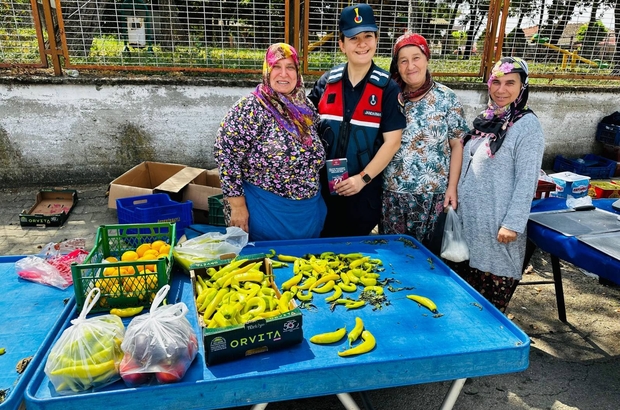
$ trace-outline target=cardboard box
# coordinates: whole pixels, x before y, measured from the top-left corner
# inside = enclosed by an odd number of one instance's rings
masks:
[[[77,190],[51,189],[40,190],[37,196],[34,206],[27,210],[22,211],[19,216],[21,226],[62,226],[67,219],[69,214],[78,202]]]
[[[190,200],[194,203],[193,208],[195,209],[207,211],[209,210],[208,199],[211,196],[222,194],[218,169],[212,169],[210,170],[204,170],[191,181],[183,191],[183,201]]]
[[[111,182],[109,192],[108,207],[116,210],[116,200],[121,198],[146,195],[160,192],[169,194],[171,199],[178,202],[189,200],[193,202],[194,208],[208,210],[207,198],[215,192],[221,193],[219,186],[219,177],[215,181],[214,171],[190,167],[181,164],[163,163],[146,161],[129,170]],[[218,186],[208,186],[209,182]]]
[[[221,328],[206,328],[202,315],[198,312],[198,320],[203,332],[206,365],[210,365],[239,359],[252,355],[284,348],[302,342],[303,338],[302,321],[302,312],[293,299],[290,303],[290,311],[272,318],[255,320],[243,324]],[[219,260],[193,265],[190,271],[190,276],[195,295],[196,297],[196,275],[202,276],[207,281],[209,277],[206,272],[209,267],[219,267],[227,265],[232,259]],[[270,258],[253,258],[257,255],[248,255],[248,261],[241,266],[251,262],[264,261],[260,269],[266,274],[273,278]],[[272,279],[271,285],[278,297],[282,296]]]
[[[587,195],[589,185],[590,177],[577,174],[568,171],[548,175],[553,179],[557,186],[556,191],[556,196],[559,197],[565,198],[569,195],[575,198],[583,197]]]

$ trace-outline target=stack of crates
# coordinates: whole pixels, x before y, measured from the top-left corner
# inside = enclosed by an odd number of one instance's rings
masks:
[[[603,156],[608,159],[616,161],[616,167],[612,176],[620,176],[620,125],[611,124],[600,122],[597,127],[596,138],[597,141],[603,143]]]

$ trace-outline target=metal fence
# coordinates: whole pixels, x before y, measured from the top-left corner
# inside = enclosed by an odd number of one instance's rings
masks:
[[[341,9],[350,3],[340,0],[89,0],[4,0],[0,5],[0,67],[52,67],[58,76],[66,69],[157,71],[193,71],[223,73],[260,73],[265,49],[270,44],[283,41],[295,45],[302,54],[305,74],[319,74],[344,59],[338,45],[338,17]],[[503,55],[521,55],[530,62],[532,76],[557,83],[566,80],[587,80],[591,83],[609,84],[609,80],[620,80],[620,49],[617,44],[616,27],[620,27],[620,2],[579,2],[572,0],[501,1],[457,0],[404,0],[382,1],[370,0],[379,24],[379,44],[375,61],[382,67],[388,68],[394,40],[406,30],[418,32],[427,37],[432,53],[431,69],[436,77],[483,79],[492,63]]]

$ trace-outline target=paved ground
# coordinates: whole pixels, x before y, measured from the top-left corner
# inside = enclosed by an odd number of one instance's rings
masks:
[[[597,279],[586,275],[572,265],[562,263],[568,323],[562,323],[557,318],[553,285],[519,286],[507,314],[531,337],[530,367],[523,372],[468,380],[455,405],[455,410],[536,410],[541,409],[564,410],[620,410],[620,288],[600,285]],[[37,190],[32,188],[0,189],[0,255],[36,254],[44,244],[75,238],[85,238],[88,247],[92,247],[97,225],[117,223],[116,211],[107,208],[106,185],[78,187],[79,203],[63,227],[55,228],[21,228],[17,214],[33,205]],[[368,410],[398,410],[438,409],[449,386],[448,382],[372,391],[367,392]],[[334,396],[269,404],[269,410],[340,410],[344,408]],[[532,259],[533,271],[524,277],[524,281],[538,280],[551,277],[551,267],[548,255],[537,252]],[[363,403],[361,395],[353,394],[359,406]]]

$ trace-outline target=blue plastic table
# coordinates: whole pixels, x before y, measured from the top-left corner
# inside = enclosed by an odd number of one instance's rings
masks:
[[[0,256],[0,278],[1,282],[0,311],[2,318],[2,325],[0,329],[0,347],[6,348],[6,353],[0,357],[0,390],[5,390],[5,399],[0,405],[1,410],[11,410],[19,408],[23,400],[23,392],[60,328],[64,323],[69,314],[74,303],[72,286],[64,290],[24,280],[18,277],[14,264],[25,256]],[[29,357],[33,358],[24,372],[20,374],[16,371],[16,366],[19,361]]]
[[[595,249],[580,241],[574,236],[567,236],[545,226],[530,220],[528,224],[528,239],[536,246],[528,251],[530,257],[536,247],[546,252],[551,256],[553,279],[556,289],[556,299],[558,307],[558,314],[561,321],[566,322],[566,316],[560,265],[559,260],[563,260],[615,283],[620,285],[620,261]],[[533,202],[531,213],[567,209],[566,199],[560,198],[548,198]],[[610,205],[618,199],[600,199],[592,201],[594,206],[600,209],[617,213]]]
[[[332,312],[323,300],[327,295],[317,295],[313,302],[319,309],[303,311],[303,325],[305,340],[300,344],[284,350],[263,353],[235,361],[207,367],[204,363],[204,346],[183,381],[170,385],[129,388],[118,382],[100,391],[62,397],[57,395],[40,367],[26,390],[26,402],[29,409],[61,410],[104,405],[109,408],[133,410],[144,403],[153,409],[212,409],[256,404],[256,408],[263,408],[265,403],[292,399],[336,394],[344,400],[349,392],[458,379],[451,392],[453,402],[466,378],[522,371],[528,367],[530,340],[522,331],[411,237],[372,236],[361,238],[342,238],[258,243],[243,250],[242,254],[268,253],[270,248],[279,253],[299,256],[327,251],[342,253],[360,252],[383,260],[385,270],[381,275],[399,280],[393,286],[415,286],[413,290],[387,293],[391,304],[375,311],[369,306],[351,312],[339,307]],[[377,338],[377,346],[372,352],[355,357],[339,358],[337,351],[345,347],[345,342],[336,346],[321,346],[308,343],[308,337],[345,325],[351,329],[358,314],[364,320],[366,327]],[[184,301],[190,308],[189,320],[196,326],[196,318],[191,286],[187,275],[174,275],[173,290],[169,303]],[[436,317],[404,296],[410,293],[420,294],[434,299],[442,316]],[[275,269],[276,281],[279,285],[292,276],[292,263],[290,268]]]

